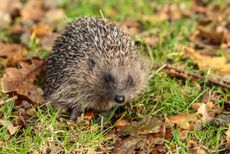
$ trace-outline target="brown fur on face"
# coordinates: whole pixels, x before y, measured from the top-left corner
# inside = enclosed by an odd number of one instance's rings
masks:
[[[131,60],[125,57],[121,58],[106,59],[102,57],[100,59],[94,60],[94,67],[89,68],[90,72],[81,72],[77,71],[76,73],[81,73],[83,79],[84,76],[84,83],[77,89],[81,89],[84,94],[84,91],[91,91],[90,95],[87,99],[89,103],[85,105],[97,111],[104,111],[109,109],[114,106],[119,106],[123,105],[127,102],[134,98],[143,89],[146,84],[148,75],[147,74],[147,70],[143,68],[143,65],[139,59],[135,59]],[[117,103],[115,100],[115,95],[124,96],[125,100],[123,103]]]
[[[70,109],[72,110],[70,119],[75,119],[83,109],[92,109],[96,111],[106,111],[115,106],[121,106],[125,104],[130,100],[136,97],[145,86],[148,78],[147,67],[138,53],[133,41],[117,27],[113,24],[101,19],[90,17],[84,17],[70,24],[66,29],[66,30],[57,41],[53,49],[53,53],[48,61],[47,70],[47,83],[45,89],[46,98],[56,108],[60,108],[66,111]]]

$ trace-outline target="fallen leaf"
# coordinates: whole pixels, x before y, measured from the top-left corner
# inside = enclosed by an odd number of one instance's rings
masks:
[[[189,132],[188,130],[182,130],[180,133],[180,139],[183,141],[185,141]]]
[[[4,93],[15,92],[20,95],[26,96],[34,101],[39,102],[43,93],[43,92],[40,87],[39,87],[36,85],[34,85],[34,80],[35,82],[36,76],[40,73],[42,69],[43,63],[42,61],[37,59],[33,59],[31,62],[31,64],[29,64],[26,62],[21,62],[18,64],[22,67],[18,69],[17,68],[9,67],[5,69],[5,73],[1,79],[1,81],[2,89]]]
[[[0,119],[0,125],[5,126],[8,130],[11,136],[15,134],[19,128],[19,126],[13,126],[12,122],[8,120]]]
[[[191,154],[207,154],[206,150],[201,146],[197,146],[199,147],[196,147],[191,150]]]
[[[128,20],[123,21],[125,22],[121,22],[117,23],[119,27],[121,27],[125,33],[130,34],[128,35],[133,35],[137,34],[141,32],[143,28],[141,24],[137,21],[136,20],[128,19]]]
[[[94,115],[93,111],[89,111],[84,114],[84,119],[91,120],[92,119]]]
[[[203,103],[194,103],[190,106],[194,109],[198,109],[202,104]]]
[[[158,41],[158,37],[155,35],[153,34],[149,36],[144,38],[143,42],[144,40],[144,44],[145,43],[151,46],[151,47],[155,47]]]
[[[63,10],[61,9],[52,9],[48,11],[47,12],[45,15],[44,21],[52,25],[55,24],[56,24],[61,21],[64,20],[65,16],[65,14]]]
[[[210,109],[214,109],[215,106],[214,103],[209,101],[208,103],[207,101],[207,108]]]
[[[0,27],[1,29],[8,28],[10,24],[11,20],[10,16],[7,14],[3,12],[0,12],[0,19],[1,23],[0,21]]]
[[[20,0],[0,0],[0,11],[2,11],[10,15],[13,11],[14,12],[15,9],[20,9],[22,6],[22,2],[21,4]]]
[[[148,153],[151,151],[146,151],[144,150],[151,150],[148,148],[146,148],[147,144],[145,143],[147,142],[146,137],[141,136],[137,137],[130,136],[122,140],[118,140],[114,149],[112,153],[115,154],[131,153],[138,152],[134,150],[136,149],[140,149],[137,151],[141,152],[140,151],[145,151],[146,152],[144,153]]]
[[[47,36],[47,35],[51,33],[51,29],[50,29],[49,25],[41,23],[37,24],[32,27],[32,34],[33,32],[36,36],[41,37]]]
[[[0,0],[0,22],[1,20],[0,24],[0,28],[8,28],[12,19],[11,18],[11,17],[15,11],[16,10],[17,10],[21,9],[22,5],[20,1],[21,0]]]
[[[205,38],[211,42],[217,44],[219,44],[223,42],[224,41],[226,41],[224,36],[224,32],[217,32],[213,31],[211,32],[207,30],[203,27],[199,27],[199,34],[197,34]]]
[[[35,115],[35,109],[34,108],[30,108],[26,110],[26,114],[31,116]]]
[[[23,20],[28,21],[37,21],[41,20],[44,16],[45,14],[45,10],[43,8],[43,1],[41,0],[28,0],[21,10],[21,15]]]
[[[62,2],[58,0],[45,0],[44,2],[44,6],[47,8],[52,9],[58,7],[58,5]]]
[[[202,104],[198,109],[197,113],[200,113],[202,116],[202,120],[204,123],[208,123],[210,121],[214,118],[211,114],[208,113],[208,108],[207,104]]]
[[[132,122],[128,125],[126,125],[128,123],[124,122],[125,123],[123,124],[127,126],[125,126],[121,129],[119,131],[121,135],[126,136],[124,135],[129,135],[134,136],[147,134],[160,132],[160,129],[163,123],[161,119],[147,117],[141,120],[142,121]]]
[[[4,66],[14,65],[15,64],[24,59],[28,52],[27,51],[22,45],[18,44],[4,44],[0,42],[0,60],[1,58],[0,64]]]
[[[195,121],[197,119],[195,114],[191,114],[187,113],[185,114],[181,114],[168,117],[168,121],[169,125],[173,125],[175,124],[179,126],[181,128],[186,130],[190,128],[191,126],[190,122]]]
[[[5,102],[3,99],[0,99],[0,105],[3,105]]]
[[[130,122],[128,120],[124,119],[122,120],[120,120],[117,122],[115,127],[118,129],[120,129],[130,124]]]
[[[220,75],[229,74],[230,72],[230,64],[228,63],[227,62],[227,58],[223,57],[225,56],[219,57],[213,57],[202,55],[197,52],[194,49],[187,47],[185,48],[184,49],[184,57],[191,58],[193,62],[197,64],[199,68],[199,69],[207,71],[211,68],[213,72],[220,74]]]

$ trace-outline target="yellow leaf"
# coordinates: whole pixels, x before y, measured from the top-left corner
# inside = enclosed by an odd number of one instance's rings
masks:
[[[199,69],[204,70],[206,71],[210,69],[216,73],[222,75],[229,74],[230,72],[230,64],[227,63],[227,59],[226,58],[222,56],[223,57],[213,57],[202,55],[194,50],[194,49],[187,47],[185,47],[184,50],[184,56],[189,58],[193,60],[192,61],[198,65]]]

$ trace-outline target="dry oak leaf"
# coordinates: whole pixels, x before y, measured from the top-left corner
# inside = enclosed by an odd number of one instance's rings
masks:
[[[197,52],[193,49],[189,47],[184,47],[184,57],[186,57],[192,59],[192,61],[198,65],[199,69],[207,71],[208,70],[211,68],[214,72],[219,74],[222,75],[229,74],[230,72],[230,64],[228,63],[227,62],[227,58],[223,57],[213,57],[202,55]]]
[[[34,101],[39,102],[43,93],[43,91],[36,85],[34,85],[34,81],[35,81],[37,75],[39,75],[42,69],[43,63],[42,61],[37,59],[33,59],[31,63],[32,64],[30,64],[26,62],[21,62],[18,64],[22,67],[18,69],[11,67],[5,69],[5,73],[1,79],[1,84],[3,92],[7,93],[12,92],[16,92],[17,94],[25,96]]]
[[[1,65],[6,66],[13,65],[24,59],[24,58],[27,54],[27,50],[21,45],[19,44],[4,44],[0,42],[0,61],[1,59],[0,63]]]
[[[0,125],[5,126],[8,130],[11,136],[14,135],[19,128],[21,126],[13,126],[12,122],[8,120],[0,119]]]

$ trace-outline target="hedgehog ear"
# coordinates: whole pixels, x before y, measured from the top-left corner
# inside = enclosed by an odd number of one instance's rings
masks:
[[[92,58],[89,58],[88,61],[89,69],[92,70],[94,69],[92,68],[94,68],[96,63],[95,62]]]

